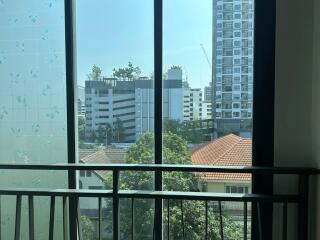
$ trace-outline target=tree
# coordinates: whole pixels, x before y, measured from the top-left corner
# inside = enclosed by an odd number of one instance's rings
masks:
[[[183,201],[184,225],[186,236],[182,235],[182,220],[181,201],[175,200],[170,200],[170,237],[175,240],[186,239],[192,239],[197,240],[204,239],[205,220],[204,213],[205,206],[203,201]],[[171,164],[191,164],[191,160],[186,141],[181,137],[173,133],[169,132],[164,134],[163,151],[163,162]],[[134,219],[134,228],[136,239],[148,239],[152,238],[153,217],[153,200],[141,199],[135,201],[134,210],[135,208],[135,216],[139,216]],[[126,162],[132,164],[136,164],[140,163],[149,164],[154,162],[154,138],[152,133],[144,133],[136,143],[132,145],[128,151]],[[170,191],[176,190],[179,191],[198,191],[198,182],[197,178],[194,174],[178,172],[170,173],[167,172],[163,174],[164,184],[162,189]],[[121,177],[120,189],[131,190],[153,190],[153,177],[152,173],[146,172],[124,172]],[[129,239],[131,235],[131,217],[131,205],[129,201],[121,203],[121,210],[120,214],[122,235],[121,239]],[[241,238],[240,230],[240,226],[232,221],[228,217],[223,216],[224,225],[228,227],[224,228],[225,239],[235,240]],[[219,230],[219,219],[213,212],[213,208],[211,204],[211,210],[208,214],[209,232],[209,239],[216,240],[220,239]],[[106,181],[106,187],[111,189],[112,183],[111,176]],[[167,226],[168,216],[164,213],[164,226]],[[187,236],[189,238],[182,238]]]
[[[79,142],[83,142],[85,139],[85,119],[82,117],[78,117],[78,132]]]
[[[92,142],[92,143],[96,142],[96,137],[97,139],[96,132],[97,131],[91,130],[88,137],[88,141]]]
[[[177,120],[171,119],[167,119],[165,120],[164,121],[164,131],[168,133],[170,132],[178,135],[188,142],[189,143],[198,144],[203,142],[203,134],[198,130],[197,130],[195,125],[190,123],[191,122],[181,122]]]
[[[112,126],[108,123],[107,122],[105,126],[100,125],[96,131],[96,139],[98,143],[105,144],[111,144],[112,140]]]
[[[96,65],[95,64],[92,68],[92,72],[91,73],[87,75],[88,79],[89,80],[93,80],[97,81],[102,79],[102,74],[101,76],[102,71],[101,68]]]
[[[127,67],[123,68],[113,69],[113,76],[120,79],[127,80],[134,80],[138,79],[141,73],[141,71],[139,67],[134,67],[132,63],[130,62],[129,62]]]
[[[88,216],[83,215],[83,216],[80,217],[81,224],[82,230],[82,238],[86,240],[95,240],[97,239],[94,226],[92,222]]]
[[[172,65],[171,69],[175,69],[182,70],[182,67],[178,65]]]
[[[117,118],[114,126],[114,131],[113,129],[114,136],[117,142],[121,142],[123,140],[124,136],[124,132],[125,130],[123,126],[123,123],[120,118]]]

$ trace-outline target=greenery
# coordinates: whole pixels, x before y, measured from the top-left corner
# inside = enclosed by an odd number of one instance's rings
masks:
[[[78,117],[78,133],[79,141],[82,142],[85,140],[85,118],[81,117]]]
[[[82,141],[79,141],[79,149],[94,149],[96,146],[94,144],[86,143]]]
[[[115,140],[117,141],[115,142],[122,142],[124,138],[124,134],[125,130],[123,124],[123,123],[120,118],[117,118],[115,123],[114,126],[113,132]]]
[[[113,72],[113,76],[119,79],[126,80],[134,80],[138,79],[141,73],[141,71],[139,67],[134,67],[132,63],[130,62],[129,62],[127,67],[115,69],[114,67]]]
[[[204,239],[205,219],[204,211],[205,207],[203,201],[183,201],[185,238],[183,238],[182,229],[182,222],[181,201],[170,200],[170,238],[175,240],[186,239],[198,240]],[[191,164],[191,160],[186,141],[180,136],[171,132],[165,132],[163,139],[163,159],[165,163],[176,164]],[[153,217],[154,213],[153,208],[153,201],[145,199],[137,199],[134,203],[135,218],[134,221],[134,230],[136,239],[152,239]],[[150,133],[144,133],[136,143],[132,145],[128,151],[126,162],[132,164],[144,163],[149,164],[154,162],[154,136]],[[163,177],[164,181],[163,190],[192,191],[198,191],[198,179],[194,174],[177,172],[175,173],[164,173]],[[135,171],[122,173],[121,178],[120,189],[127,190],[153,190],[153,175],[148,172],[139,172]],[[122,200],[121,205],[120,217],[121,221],[121,239],[130,239],[131,235],[131,204],[130,200]],[[240,225],[232,221],[228,217],[223,216],[225,239],[236,240],[241,238]],[[209,239],[216,240],[220,239],[218,215],[213,213],[213,207],[211,204],[208,215],[209,233]],[[112,188],[112,178],[110,175],[105,183],[107,188]],[[164,228],[167,226],[168,216],[164,214]],[[165,233],[168,231],[164,229]],[[165,207],[167,206],[165,201]]]
[[[177,120],[171,119],[165,119],[164,122],[164,131],[167,133],[173,133],[178,135],[188,142],[189,143],[198,144],[203,142],[203,135],[200,131],[195,128],[198,127],[194,124],[187,123],[181,122]]]
[[[107,122],[105,126],[100,125],[96,131],[95,135],[96,137],[97,142],[103,144],[111,144],[112,140],[112,126],[108,123]]]
[[[81,223],[82,231],[82,238],[86,240],[95,240],[97,239],[94,226],[92,222],[88,216],[83,215],[80,219]]]
[[[173,69],[177,69],[182,70],[182,67],[178,65],[174,65],[170,68]]]
[[[97,81],[102,79],[102,72],[101,68],[95,65],[92,67],[92,71],[91,73],[87,75],[88,79],[89,80],[93,80]]]

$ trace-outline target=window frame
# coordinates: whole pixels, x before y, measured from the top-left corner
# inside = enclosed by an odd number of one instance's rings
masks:
[[[254,58],[253,109],[253,128],[252,137],[253,141],[252,164],[254,166],[273,167],[274,133],[274,89],[275,67],[275,35],[276,13],[276,0],[269,0],[267,1],[255,1],[255,7],[254,16],[255,20],[254,31]],[[66,87],[67,113],[67,133],[68,155],[68,163],[73,164],[77,163],[77,156],[76,141],[77,137],[76,102],[75,94],[76,80],[75,15],[75,0],[64,0],[65,6],[65,21]],[[162,108],[163,40],[163,0],[154,0],[154,87],[155,91],[154,98],[154,109],[155,113],[154,117],[155,151],[155,164],[162,164]],[[268,194],[273,194],[273,176],[253,175],[252,182],[252,190],[255,193]],[[262,234],[266,239],[272,239],[272,207],[268,204],[261,204]],[[73,171],[68,171],[68,185],[69,189],[75,189],[79,187],[77,181],[77,174]],[[257,212],[253,206],[252,217],[252,239],[258,239],[256,222]],[[162,175],[161,171],[155,171],[155,190],[162,190]],[[71,197],[69,201],[69,215],[77,216],[77,204],[75,199]],[[77,229],[76,222],[69,222],[70,239],[77,239]],[[155,222],[155,236],[161,236],[162,232],[162,222]],[[162,214],[162,200],[156,200],[155,214]],[[213,66],[213,73],[215,70]]]

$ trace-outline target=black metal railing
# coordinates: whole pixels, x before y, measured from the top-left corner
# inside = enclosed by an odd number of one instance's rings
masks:
[[[210,239],[208,225],[208,214],[209,208],[214,202],[218,207],[215,213],[219,215],[220,233],[220,238],[224,240],[224,230],[222,214],[222,202],[236,202],[243,203],[243,239],[248,239],[248,204],[254,208],[256,208],[258,223],[259,240],[263,239],[260,210],[262,204],[268,203],[273,204],[278,203],[282,204],[282,238],[287,240],[288,224],[287,218],[288,214],[288,204],[297,204],[299,211],[299,227],[296,229],[299,239],[306,239],[308,228],[308,201],[309,175],[319,174],[319,170],[308,168],[275,168],[253,167],[220,167],[188,165],[169,165],[117,164],[98,165],[96,164],[0,164],[0,169],[39,170],[75,171],[80,170],[103,170],[112,172],[113,185],[113,189],[109,190],[60,189],[18,188],[12,188],[0,189],[0,196],[7,195],[16,195],[15,233],[15,240],[20,239],[22,197],[26,196],[28,200],[29,226],[29,240],[35,239],[34,224],[34,197],[39,196],[50,196],[49,239],[53,239],[54,231],[55,206],[56,198],[62,198],[63,236],[64,240],[68,240],[68,232],[73,225],[69,223],[75,222],[80,240],[81,240],[81,232],[79,200],[82,197],[98,198],[98,240],[102,239],[102,232],[103,228],[102,217],[102,198],[108,198],[112,199],[112,223],[113,239],[120,239],[120,211],[120,199],[131,199],[132,221],[132,239],[134,239],[133,224],[134,218],[133,209],[135,199],[150,199],[155,200],[155,204],[160,201],[166,202],[167,214],[167,232],[170,228],[170,201],[177,200],[181,201],[181,220],[183,237],[185,234],[185,229],[184,222],[185,218],[184,213],[183,201],[193,200],[204,201],[205,205],[205,223],[204,225],[205,239]],[[275,194],[271,195],[255,194],[234,194],[224,193],[202,192],[160,191],[136,190],[119,190],[120,173],[125,171],[174,172],[200,172],[231,173],[235,174],[244,173],[256,175],[261,174],[273,175],[277,174],[286,175],[298,175],[300,188],[298,194]],[[76,206],[77,212],[74,217],[68,213],[68,199]],[[157,225],[154,224],[153,230],[153,239],[163,239],[163,230],[161,236],[156,236],[155,231]],[[154,213],[154,223],[156,223],[158,216]],[[170,234],[168,231],[166,239],[170,239]]]

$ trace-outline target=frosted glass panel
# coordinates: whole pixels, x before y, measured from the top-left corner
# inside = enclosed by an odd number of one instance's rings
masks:
[[[0,81],[1,85],[0,92],[0,162],[31,163],[63,163],[67,162],[65,74],[64,14],[64,5],[62,0],[45,1],[41,0],[0,0]],[[63,188],[67,187],[67,174],[62,172],[18,171],[1,171],[0,176],[0,187],[42,187]],[[49,225],[48,221],[49,207],[49,198],[35,198],[35,211],[36,239],[47,239]],[[2,197],[1,215],[2,239],[13,239],[14,225],[15,197]],[[22,215],[22,239],[27,239],[27,229],[28,225],[27,218],[26,200],[24,197]],[[61,214],[57,212],[55,239],[62,239],[61,230]],[[57,203],[57,209],[61,209],[60,199]]]

